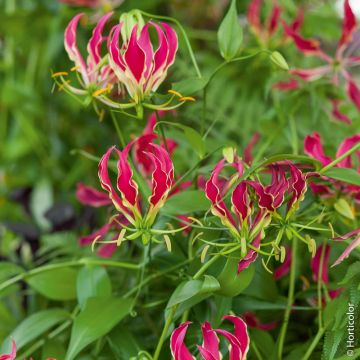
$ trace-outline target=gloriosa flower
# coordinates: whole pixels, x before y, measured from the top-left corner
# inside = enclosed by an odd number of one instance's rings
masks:
[[[306,39],[284,22],[283,25],[286,32],[293,40],[299,51],[306,55],[317,57],[326,62],[326,65],[314,68],[304,69],[296,69],[290,70],[292,74],[306,81],[313,81],[323,77],[328,76],[333,84],[338,87],[341,87],[340,80],[340,76],[344,79],[347,85],[347,94],[349,98],[356,106],[360,110],[360,90],[356,84],[354,78],[349,70],[353,67],[359,65],[360,61],[360,57],[352,55],[353,48],[351,48],[352,39],[357,26],[355,16],[351,8],[349,0],[344,0],[344,19],[342,29],[342,34],[338,44],[335,56],[330,56],[323,51],[318,40],[312,39]],[[333,109],[332,113],[335,118],[343,122],[349,123],[352,121],[345,115],[340,112],[338,99],[333,99],[332,102]],[[277,86],[281,89],[283,87]]]
[[[222,356],[219,350],[219,340],[218,335],[220,335],[226,339],[229,343],[229,360],[246,360],[248,350],[250,341],[248,336],[246,323],[239,317],[229,315],[222,318],[231,322],[234,324],[234,333],[221,329],[213,329],[209,322],[205,322],[202,326],[203,341],[202,345],[196,345],[201,356],[205,360],[220,360]],[[192,322],[185,322],[173,331],[170,341],[171,352],[174,360],[191,360],[195,359],[185,344],[184,341],[188,327]]]
[[[321,178],[334,185],[335,191],[329,186],[325,184],[310,183],[310,186],[314,193],[317,193],[324,198],[335,197],[338,190],[342,194],[349,195],[351,200],[360,201],[360,186],[348,184],[337,180],[328,179],[326,176]],[[333,161],[333,159],[325,154],[323,148],[321,137],[319,133],[313,131],[313,134],[305,137],[304,144],[304,152],[311,157],[319,160],[324,167]],[[353,147],[355,145],[360,142],[360,134],[355,134],[355,135],[345,138],[340,145],[336,153],[336,158],[340,157]],[[336,167],[341,168],[353,168],[352,156],[350,154],[334,166]],[[360,161],[360,152],[359,150],[354,153]],[[360,174],[360,163],[357,170]]]
[[[104,28],[111,17],[112,11],[101,17],[95,27],[87,46],[88,57],[85,61],[77,46],[77,26],[84,13],[80,13],[71,20],[65,31],[64,44],[69,57],[75,65],[71,70],[76,71],[81,88],[70,85],[71,80],[65,80],[68,73],[63,71],[54,73],[53,77],[58,84],[60,89],[64,89],[72,94],[84,96],[84,105],[89,104],[94,98],[111,108],[124,110],[135,108],[137,117],[143,118],[143,107],[158,110],[169,110],[180,106],[186,101],[195,99],[188,97],[184,97],[175,90],[169,90],[169,98],[162,104],[155,104],[151,102],[146,102],[166,78],[168,70],[174,62],[178,47],[178,39],[175,30],[169,25],[163,22],[158,24],[152,21],[145,23],[139,11],[135,10],[129,13],[124,13],[120,18],[120,22],[112,27],[108,35],[103,36]],[[150,35],[152,28],[157,35],[156,46]],[[129,102],[118,102],[127,95],[131,98]],[[104,43],[107,50],[102,52]],[[173,104],[174,99],[179,101]]]
[[[148,242],[150,238],[149,230],[153,224],[158,213],[168,196],[173,184],[174,176],[174,169],[173,164],[167,151],[159,145],[151,143],[146,154],[153,164],[152,179],[152,187],[151,194],[147,200],[148,206],[144,213],[139,192],[139,186],[133,177],[133,171],[128,158],[130,150],[137,140],[131,142],[121,151],[113,146],[107,151],[100,161],[98,174],[102,188],[107,192],[117,211],[125,217],[129,223],[133,225],[137,232],[133,235],[133,239],[141,235],[144,243]],[[115,153],[118,156],[117,169],[118,174],[117,179],[117,192],[111,183],[109,171],[109,161],[111,153]]]
[[[238,268],[238,272],[243,270],[256,260],[261,240],[264,236],[264,230],[269,224],[273,217],[280,217],[275,211],[284,204],[286,195],[288,197],[287,206],[286,218],[289,218],[296,210],[303,199],[307,188],[306,178],[311,174],[304,174],[293,164],[287,161],[269,165],[272,175],[272,181],[270,185],[264,186],[260,181],[250,180],[245,180],[236,185],[230,194],[230,189],[235,182],[243,175],[243,164],[241,159],[236,156],[234,162],[229,165],[236,170],[236,174],[232,177],[228,179],[221,179],[220,174],[225,165],[225,160],[221,160],[216,166],[206,184],[205,191],[207,197],[212,203],[211,209],[212,213],[220,219],[223,225],[227,227],[232,235],[241,245],[242,258],[239,263]],[[232,206],[230,211],[223,199],[228,195],[231,195],[231,202]],[[251,201],[251,188],[255,189],[256,201]],[[256,209],[254,203],[259,204]],[[246,251],[249,245],[250,250]],[[288,177],[285,175],[289,173]]]
[[[241,245],[241,251],[243,258],[239,263],[238,270],[239,272],[249,266],[257,258],[257,252],[253,249],[247,250],[247,243],[258,249],[260,246],[260,242],[263,235],[263,230],[267,225],[270,220],[266,210],[262,209],[258,209],[254,215],[255,208],[250,200],[250,195],[247,181],[240,182],[231,193],[231,198],[232,210],[231,212],[225,203],[224,197],[228,194],[232,184],[243,175],[243,162],[237,155],[232,163],[228,165],[236,170],[235,176],[228,179],[221,179],[220,174],[225,165],[225,159],[221,160],[215,167],[210,177],[205,186],[205,194],[212,204],[211,208],[211,212],[220,219],[223,225],[227,227],[234,238],[238,240]]]
[[[251,0],[248,8],[247,15],[247,19],[251,29],[254,33],[259,41],[263,44],[268,45],[272,38],[275,34],[279,27],[282,10],[279,4],[276,0],[272,2],[272,8],[270,13],[266,18],[265,22],[262,22],[261,17],[261,10],[263,6],[263,0]],[[304,14],[301,9],[298,14],[290,26],[294,31],[298,31],[302,25],[303,21]]]
[[[110,67],[106,62],[101,54],[101,49],[104,41],[103,30],[107,22],[112,15],[112,11],[101,17],[94,29],[92,36],[89,41],[87,47],[88,55],[86,61],[85,61],[78,48],[77,43],[77,27],[80,20],[84,15],[83,13],[76,15],[70,22],[65,31],[64,42],[65,48],[70,59],[74,62],[75,66],[73,70],[78,72],[81,77],[80,82],[83,89],[78,89],[71,86],[65,82],[67,89],[75,94],[84,95],[89,94],[95,96],[104,92],[110,92],[115,82],[116,78]]]
[[[164,80],[167,74],[169,67],[173,64],[178,47],[178,41],[176,32],[166,23],[157,24],[151,21],[142,26],[138,23],[134,24],[128,37],[121,36],[125,25],[122,21],[112,28],[108,40],[109,62],[119,81],[124,84],[131,98],[137,103],[141,102],[144,98],[149,96],[151,92],[155,92],[159,86]],[[150,37],[150,28],[154,28],[157,34],[157,48],[155,49]]]

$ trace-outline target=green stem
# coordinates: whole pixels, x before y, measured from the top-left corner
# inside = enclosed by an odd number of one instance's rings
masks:
[[[126,144],[121,130],[118,123],[117,124],[117,119],[116,119],[114,114],[113,111],[110,111],[111,117],[117,133],[122,148],[125,148]]]
[[[112,261],[96,259],[89,259],[83,258],[83,259],[53,264],[51,264],[36,268],[13,277],[0,284],[0,292],[4,290],[10,286],[20,281],[43,272],[49,271],[65,267],[74,267],[86,265],[96,265],[114,267],[118,267],[131,270],[135,270],[139,269],[140,265],[131,263]]]
[[[290,273],[290,283],[289,287],[288,296],[287,306],[285,311],[283,323],[280,331],[279,340],[278,355],[278,359],[282,359],[283,350],[284,346],[285,338],[288,325],[291,311],[294,300],[295,281],[296,269],[297,249],[298,241],[296,237],[291,241],[293,241],[292,252],[292,259]]]
[[[170,21],[176,24],[180,31],[184,39],[186,45],[188,49],[190,57],[196,72],[198,78],[202,78],[202,75],[198,65],[193,51],[190,43],[189,39],[185,30],[179,21],[171,17],[151,14],[140,10],[142,14],[151,18]]]
[[[322,168],[319,172],[319,174],[324,174],[324,173],[332,168],[344,159],[359,149],[360,149],[360,143],[358,143],[355,145],[349,150],[336,159],[326,166]]]
[[[312,342],[308,348],[305,354],[302,358],[301,360],[308,360],[316,347],[318,343],[322,337],[325,331],[325,328],[322,328],[318,330],[318,331]]]

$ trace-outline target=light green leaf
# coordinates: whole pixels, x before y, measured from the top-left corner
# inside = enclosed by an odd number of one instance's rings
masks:
[[[207,211],[210,206],[210,201],[205,197],[204,191],[198,190],[189,190],[180,192],[169,198],[167,200],[162,210],[163,213],[171,215],[188,214],[193,213],[199,211]]]
[[[17,345],[17,350],[19,350],[50,329],[56,325],[70,318],[70,314],[66,310],[53,308],[49,310],[43,310],[31,315],[26,318],[18,325],[4,342],[2,348],[6,347],[6,344],[10,343],[11,339],[14,339]]]
[[[344,198],[339,198],[334,205],[335,210],[340,214],[347,218],[351,220],[354,220],[355,218],[353,211],[350,205]]]
[[[324,173],[323,175],[325,175],[328,177],[348,183],[360,186],[360,175],[356,170],[349,168],[332,168]]]
[[[189,78],[179,82],[173,83],[172,88],[176,91],[180,93],[181,95],[186,96],[191,95],[201,90],[206,86],[208,82],[208,78]]]
[[[84,309],[86,303],[89,298],[96,297],[110,297],[112,291],[111,286],[111,282],[108,275],[106,271],[103,267],[97,266],[84,266],[79,272],[77,278],[77,294],[78,302],[81,308]]]
[[[36,291],[42,295],[50,299],[57,300],[71,300],[76,298],[76,283],[77,271],[71,268],[64,267],[45,271],[31,276],[26,279],[27,283]]]
[[[242,43],[243,34],[242,33],[242,29],[238,18],[236,6],[236,0],[232,0],[230,7],[221,24],[219,28],[217,36],[220,52],[223,58],[228,61],[235,57],[239,51]]]
[[[113,298],[101,298],[90,298],[87,302],[84,309],[77,317],[74,322],[71,333],[70,343],[66,357],[66,360],[73,360],[86,346],[110,332],[112,328],[124,318],[131,310],[133,299]]]

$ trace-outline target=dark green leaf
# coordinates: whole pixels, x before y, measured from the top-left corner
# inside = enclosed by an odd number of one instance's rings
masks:
[[[193,213],[199,211],[204,211],[208,210],[210,206],[210,202],[205,196],[204,191],[198,190],[191,190],[189,191],[183,191],[174,195],[167,200],[163,209],[163,213],[171,215],[188,214]]]
[[[85,305],[87,300],[92,297],[110,297],[112,291],[111,286],[111,282],[106,271],[103,267],[97,266],[84,266],[79,272],[77,278],[77,295],[79,306],[83,309]]]
[[[71,333],[70,343],[66,357],[66,360],[71,360],[75,358],[80,351],[84,349],[87,345],[109,333],[113,327],[123,319],[131,310],[133,299],[111,298],[90,298],[87,302],[85,308],[77,317],[74,322]]]
[[[32,276],[27,278],[26,280],[31,287],[42,295],[50,299],[57,300],[70,300],[76,298],[76,283],[77,271],[71,268],[57,268],[59,269],[48,270]]]
[[[208,78],[189,78],[173,84],[173,89],[180,93],[181,95],[186,96],[191,95],[201,90],[206,86],[208,82]]]
[[[40,311],[25,318],[13,331],[6,340],[3,345],[3,347],[10,342],[13,337],[17,345],[17,349],[19,350],[50,329],[56,325],[70,318],[70,314],[66,310],[53,308],[54,309]]]
[[[221,24],[218,31],[218,41],[220,52],[223,58],[228,61],[235,57],[239,51],[242,43],[242,39],[243,35],[241,26],[238,18],[236,6],[236,0],[232,0],[230,7]]]
[[[356,185],[360,186],[360,175],[356,170],[349,168],[332,168],[324,173],[323,175],[325,175],[331,178],[342,181],[347,183]]]

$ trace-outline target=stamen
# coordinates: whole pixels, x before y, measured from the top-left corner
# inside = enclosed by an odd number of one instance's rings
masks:
[[[171,252],[172,250],[172,246],[170,237],[166,234],[164,235],[164,239],[168,252]]]
[[[206,255],[210,247],[210,245],[207,245],[203,248],[200,259],[202,264],[203,263],[205,262]]]
[[[68,72],[62,71],[58,72],[56,72],[51,75],[52,78],[55,78],[61,76],[67,76],[68,74]]]
[[[187,96],[179,98],[180,101],[196,101],[195,98]]]
[[[102,88],[104,89],[99,89],[93,92],[92,95],[94,97],[96,97],[108,92],[108,88]]]
[[[68,81],[64,81],[61,85],[59,85],[58,91],[60,91],[64,90],[64,89],[66,86],[67,85],[71,83],[71,82],[70,80],[66,80]]]
[[[173,89],[169,90],[168,89],[168,93],[173,94],[179,97],[180,98],[184,97],[183,96],[182,94],[175,90],[171,90]]]
[[[94,252],[95,245],[97,241],[101,238],[101,235],[98,235],[93,241],[91,245],[91,251]]]
[[[75,66],[71,68],[70,71],[76,71],[80,70],[80,66]]]

